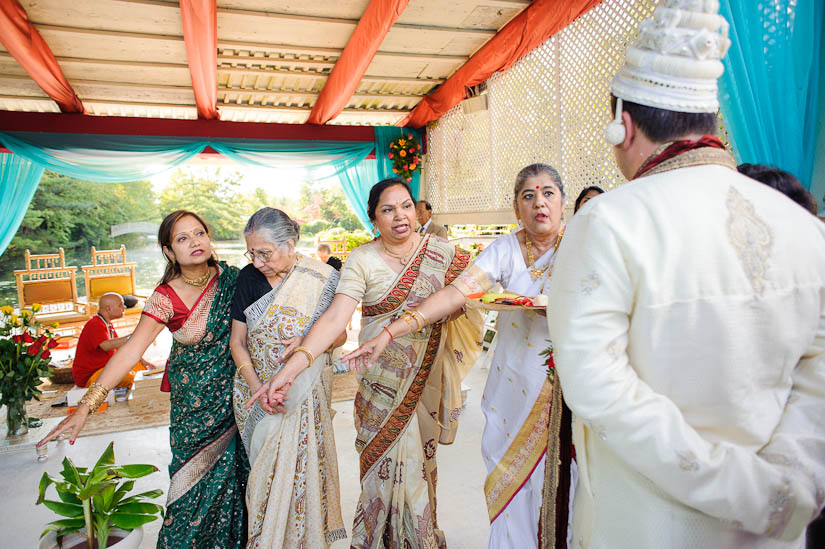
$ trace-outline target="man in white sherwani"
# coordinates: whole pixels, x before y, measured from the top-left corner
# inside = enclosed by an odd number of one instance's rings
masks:
[[[656,11],[656,19],[642,22],[638,42],[629,48],[625,64],[610,84],[617,118],[606,131],[622,173],[633,181],[585,205],[568,225],[550,284],[548,324],[555,347],[555,363],[566,401],[574,414],[573,433],[579,473],[573,511],[573,547],[608,548],[804,548],[804,529],[824,505],[825,479],[825,225],[779,192],[735,172],[735,162],[712,134],[717,120],[716,80],[724,70],[719,59],[728,49],[727,27],[711,2],[667,0]]]

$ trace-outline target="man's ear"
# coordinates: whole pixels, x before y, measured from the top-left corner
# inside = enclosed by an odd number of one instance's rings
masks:
[[[619,145],[628,150],[637,136],[638,131],[630,115],[626,110],[621,113],[621,117],[625,130],[625,140]]]

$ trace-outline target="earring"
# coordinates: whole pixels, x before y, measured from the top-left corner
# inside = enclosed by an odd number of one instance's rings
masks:
[[[604,133],[604,137],[607,142],[612,145],[618,145],[624,141],[626,136],[626,129],[621,118],[622,108],[623,102],[621,98],[617,98],[615,117],[605,128]]]

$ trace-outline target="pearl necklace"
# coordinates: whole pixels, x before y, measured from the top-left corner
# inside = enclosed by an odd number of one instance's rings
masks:
[[[525,231],[525,245],[527,253],[528,270],[533,280],[537,280],[550,267],[548,266],[541,269],[535,268],[535,257],[532,249],[533,244],[526,230]],[[554,252],[557,251],[563,235],[563,231],[560,231],[554,245]]]

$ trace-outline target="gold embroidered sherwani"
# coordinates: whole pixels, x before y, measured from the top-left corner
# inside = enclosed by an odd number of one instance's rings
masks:
[[[804,547],[804,530],[825,498],[825,224],[781,194],[718,163],[688,167],[673,162],[587,204],[569,223],[550,284],[548,318],[558,374],[566,400],[574,414],[573,434],[580,475],[574,502],[573,547],[615,548],[749,548]]]

